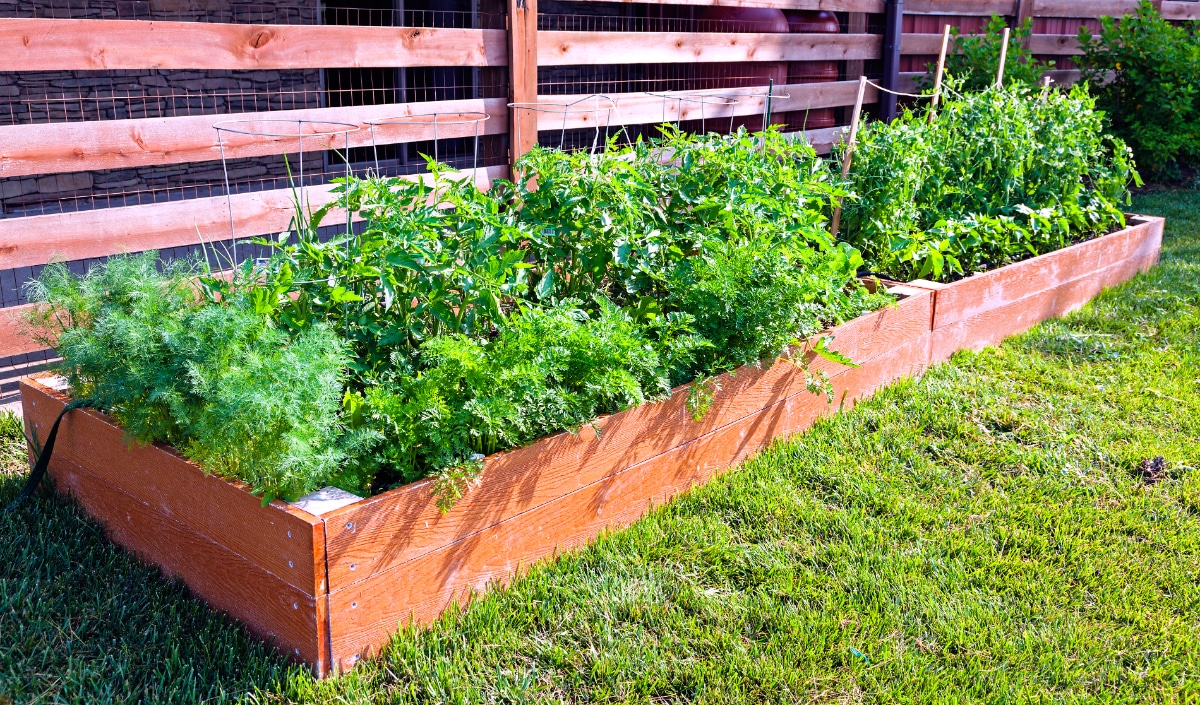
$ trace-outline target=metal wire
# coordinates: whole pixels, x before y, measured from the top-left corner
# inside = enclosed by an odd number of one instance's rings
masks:
[[[474,128],[474,145],[472,165],[473,170],[478,168],[478,157],[480,130],[480,125],[490,119],[490,115],[482,112],[466,111],[468,112],[442,113],[437,112],[399,116],[368,121],[362,123],[369,126],[376,171],[378,172],[380,167],[375,128],[386,126],[426,127],[432,125],[433,135],[433,160],[439,162],[438,147],[438,125],[472,124]]]
[[[611,115],[616,106],[615,101],[609,96],[594,94],[581,97],[573,101],[559,103],[548,101],[520,102],[508,103],[509,109],[517,112],[526,111],[543,114],[562,115],[562,121],[559,148],[563,149],[566,143],[567,126],[568,118],[573,115],[590,114],[597,117],[602,112],[604,116],[604,127],[605,145],[608,140]],[[595,153],[599,139],[600,121],[596,118],[591,153]],[[521,126],[522,120],[514,120],[516,127],[516,142],[521,143]],[[591,108],[586,104],[591,103]]]
[[[233,200],[230,190],[228,165],[225,154],[226,141],[232,135],[251,137],[255,141],[266,139],[276,142],[295,139],[300,157],[299,164],[299,185],[292,183],[288,186],[296,192],[298,210],[302,213],[310,213],[310,203],[307,197],[307,188],[304,184],[304,144],[306,139],[316,140],[321,149],[337,151],[332,143],[340,137],[344,142],[342,161],[345,166],[343,176],[348,179],[351,175],[349,152],[349,134],[360,129],[358,125],[337,122],[302,120],[266,119],[259,118],[216,122],[213,126],[217,133],[225,184],[227,206],[232,244],[231,266],[240,265],[237,255],[238,243],[233,212]],[[346,200],[347,230],[350,226],[350,212]],[[326,144],[319,144],[322,138],[326,139]],[[348,193],[343,196],[348,199]]]

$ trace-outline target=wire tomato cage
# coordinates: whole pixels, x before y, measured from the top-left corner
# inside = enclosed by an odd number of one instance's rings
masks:
[[[616,107],[616,101],[608,96],[600,94],[585,95],[570,102],[542,101],[508,103],[508,109],[518,112],[526,111],[535,113],[538,122],[537,131],[541,131],[541,115],[561,117],[560,139],[558,147],[561,151],[565,146],[568,127],[586,127],[589,120],[593,123],[594,132],[590,153],[594,155],[599,142],[602,116],[603,118],[604,144],[607,145],[612,114]],[[521,126],[523,121],[519,119],[515,121],[515,139],[518,144],[522,144]],[[583,124],[574,126],[575,121]]]
[[[433,159],[439,162],[439,126],[444,130],[453,133],[448,137],[457,138],[471,135],[456,134],[464,131],[453,126],[469,125],[468,131],[473,131],[474,143],[472,159],[472,170],[478,170],[479,146],[479,139],[483,123],[489,120],[491,116],[484,112],[467,111],[463,112],[437,112],[405,115],[365,121],[363,123],[369,130],[376,173],[380,173],[380,164],[376,130],[386,131],[390,128],[416,131],[422,135],[432,129]]]
[[[744,101],[761,100],[763,105],[762,119],[764,128],[770,123],[774,99],[790,99],[790,94],[775,92],[773,82],[765,92],[736,89],[731,90],[655,92],[649,90],[645,94],[663,99],[663,124],[669,124],[668,113],[668,106],[671,101],[675,101],[675,125],[677,129],[683,119],[684,105],[699,105],[701,132],[707,133],[706,123],[709,111],[720,114],[728,110],[729,123],[728,132],[732,134],[737,116],[736,106]]]
[[[288,185],[296,195],[296,205],[301,215],[311,214],[308,189],[315,184],[305,184],[304,157],[306,149],[310,152],[334,152],[342,163],[347,181],[353,174],[349,158],[350,133],[360,130],[360,126],[349,123],[295,119],[256,118],[215,122],[213,126],[217,133],[221,158],[230,231],[232,266],[238,266],[236,221],[234,215],[234,201],[226,152],[252,151],[256,154],[261,151],[258,146],[265,142],[277,144],[285,158],[294,144],[299,157],[297,178],[288,168]],[[343,191],[347,232],[351,226],[351,214],[348,205],[348,193]]]

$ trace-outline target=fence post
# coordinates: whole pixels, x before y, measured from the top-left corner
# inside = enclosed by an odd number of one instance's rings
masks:
[[[534,103],[537,99],[537,0],[508,0],[508,30],[510,103]],[[510,166],[537,143],[537,113],[531,110],[519,110],[509,109],[509,156]]]
[[[1026,20],[1032,17],[1034,0],[1017,0],[1014,22],[1014,30],[1019,30],[1023,25]],[[1026,49],[1029,49],[1031,37],[1026,37],[1022,42],[1022,46]]]
[[[847,20],[847,34],[867,34],[867,13],[849,13]],[[864,62],[861,60],[849,60],[845,62],[846,75],[844,80],[857,80],[858,77],[864,74]]]
[[[901,52],[902,30],[902,22],[904,11],[904,0],[885,0],[885,29],[883,43],[883,72],[881,85],[891,91],[897,91],[899,84],[899,68]],[[881,96],[880,109],[880,118],[888,122],[897,116],[897,95],[883,92]]]

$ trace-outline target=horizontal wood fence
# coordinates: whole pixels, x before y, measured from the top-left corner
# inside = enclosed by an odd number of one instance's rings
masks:
[[[586,129],[634,129],[668,122],[705,120],[709,130],[764,114],[766,76],[778,74],[771,103],[773,116],[834,109],[843,126],[841,110],[854,102],[858,76],[865,70],[873,78],[906,90],[916,73],[880,77],[876,63],[887,58],[881,29],[893,0],[656,0],[660,17],[692,18],[747,8],[836,12],[841,26],[839,34],[779,33],[715,23],[718,31],[538,31],[537,0],[506,0],[504,29],[454,27],[248,24],[168,20],[0,18],[0,66],[33,77],[40,72],[201,71],[255,72],[408,69],[500,72],[505,95],[439,98],[410,101],[396,96],[354,104],[322,98],[301,109],[244,111],[208,104],[197,114],[99,119],[57,119],[0,125],[0,190],[17,177],[70,179],[107,170],[161,168],[220,161],[222,155],[213,124],[228,120],[298,120],[347,123],[363,127],[349,136],[348,147],[359,150],[431,142],[436,137],[433,125],[388,125],[366,130],[366,123],[399,116],[486,114],[487,122],[454,121],[437,127],[437,140],[483,136],[509,140],[498,160],[510,162],[537,142],[537,134]],[[139,205],[113,206],[111,193],[98,194],[88,206],[35,215],[0,214],[0,280],[18,283],[51,260],[80,261],[126,252],[177,247],[230,239],[230,211],[238,238],[268,234],[288,228],[294,194],[290,188],[266,188],[224,196],[219,184],[201,195]],[[926,18],[900,40],[897,50],[916,67],[939,50],[941,23],[977,28],[978,18],[998,14],[1014,21],[1033,17],[1038,23],[1029,45],[1035,55],[1067,58],[1080,52],[1074,34],[1084,22],[1137,9],[1136,0],[906,0],[901,18]],[[607,94],[615,104],[606,120],[586,110],[563,115],[508,110],[508,102],[567,103],[591,92],[583,78],[566,95],[539,85],[539,68],[569,76],[583,69],[642,72],[696,66],[694,93],[717,95],[741,94],[734,106],[669,101],[638,89],[634,80]],[[13,315],[22,309],[20,300],[4,300],[0,316],[0,366],[22,364],[36,346],[20,336]],[[242,137],[225,142],[225,158],[251,161],[291,153],[296,140]],[[784,79],[788,62],[838,62],[838,80],[813,84]],[[1165,0],[1160,12],[1171,20],[1200,20],[1200,3]],[[843,132],[837,125],[804,132],[818,149],[827,152]],[[464,175],[484,185],[510,174],[504,163],[490,163]],[[738,88],[703,87],[698,79],[722,74],[743,76]],[[308,197],[314,204],[329,198],[329,183],[309,187]],[[574,1],[565,4],[596,16],[604,6]],[[315,153],[330,146],[312,140],[302,148]],[[1069,69],[1053,74],[1060,81],[1074,77]],[[866,102],[880,100],[872,87]]]

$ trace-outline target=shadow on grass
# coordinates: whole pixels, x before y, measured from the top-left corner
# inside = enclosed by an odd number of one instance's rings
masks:
[[[274,690],[290,678],[304,677],[303,672],[244,631],[240,626],[190,597],[181,583],[169,580],[106,540],[102,529],[69,500],[43,491],[13,513],[0,516],[0,703],[49,702],[107,703],[126,702],[167,703],[230,702],[255,689]],[[15,498],[26,477],[11,470],[0,477],[0,507]]]

